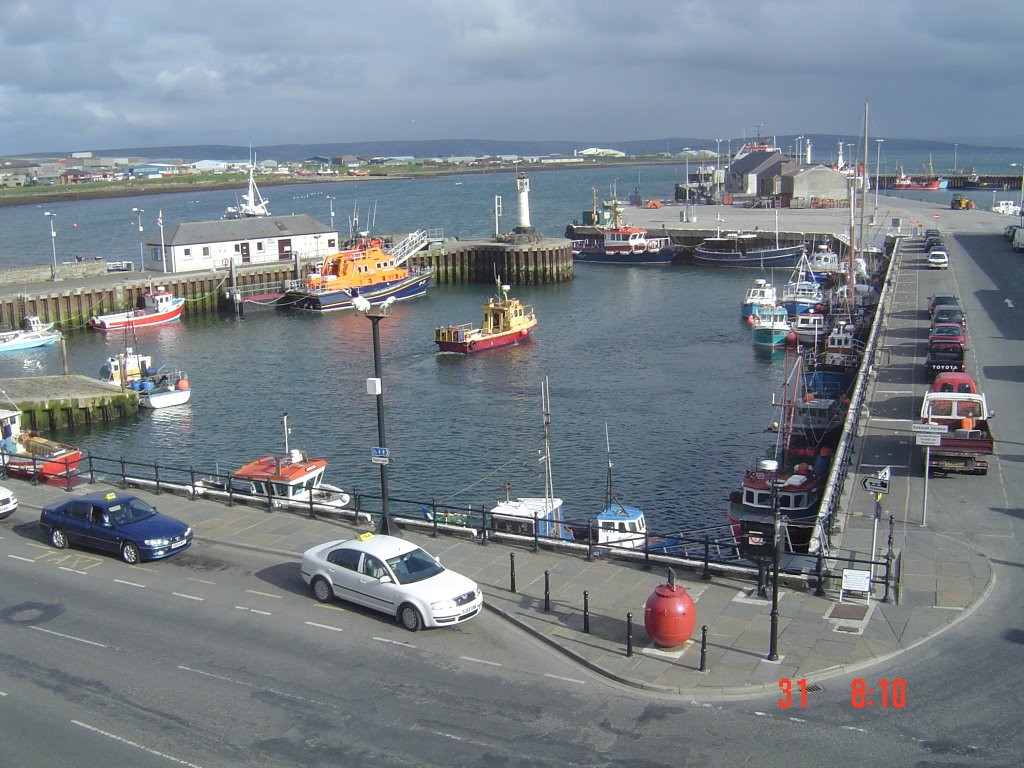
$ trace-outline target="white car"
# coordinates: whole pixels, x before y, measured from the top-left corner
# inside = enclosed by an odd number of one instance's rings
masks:
[[[14,513],[17,509],[18,505],[18,501],[14,493],[5,487],[0,486],[0,519],[5,519]]]
[[[946,269],[948,266],[948,256],[946,252],[942,250],[935,249],[930,251],[927,258],[927,263],[929,268]]]
[[[302,555],[301,576],[319,602],[327,602],[335,597],[394,616],[408,631],[458,624],[475,616],[482,609],[483,597],[477,583],[464,576],[444,568],[437,559],[416,545],[397,537],[365,533],[354,539],[331,541],[309,549]]]

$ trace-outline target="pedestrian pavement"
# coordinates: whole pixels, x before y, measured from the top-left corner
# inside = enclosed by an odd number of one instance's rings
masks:
[[[868,600],[862,593],[838,594],[844,562],[829,561],[824,593],[817,594],[815,579],[779,579],[777,660],[769,660],[772,600],[757,596],[755,585],[737,575],[716,572],[706,581],[700,571],[677,570],[674,581],[693,599],[694,632],[680,648],[656,648],[645,631],[645,604],[656,588],[669,582],[668,568],[604,557],[587,558],[585,552],[565,553],[467,536],[431,535],[428,527],[408,528],[402,534],[441,558],[443,564],[476,580],[484,591],[486,608],[564,655],[571,662],[622,685],[699,700],[740,699],[778,690],[779,679],[818,681],[863,670],[927,641],[972,613],[994,586],[994,572],[987,558],[964,542],[910,522],[914,531],[898,536],[898,581],[888,593],[878,584]],[[371,529],[373,524],[239,504],[229,505],[202,497],[135,491],[169,514],[187,522],[195,529],[195,548],[214,543],[271,553],[296,562],[295,577],[299,579],[298,558],[305,549],[328,540],[346,538]],[[890,547],[888,518],[876,521],[873,497],[860,490],[860,479],[874,471],[855,466],[845,485],[833,546],[847,557],[884,556]],[[64,489],[9,479],[4,481],[18,495],[22,507],[10,521],[29,518],[42,504],[67,497]],[[905,504],[910,508],[919,503],[914,484],[908,484]],[[627,617],[632,614],[631,642],[627,638]],[[585,628],[584,593],[589,611]],[[511,586],[514,559],[515,589]]]

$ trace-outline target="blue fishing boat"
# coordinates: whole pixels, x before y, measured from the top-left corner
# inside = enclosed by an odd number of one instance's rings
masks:
[[[781,303],[792,318],[800,314],[816,308],[825,303],[825,296],[823,287],[817,280],[806,256],[802,255],[788,282],[782,290]]]
[[[759,277],[746,292],[741,308],[741,314],[744,319],[751,317],[757,307],[774,307],[777,303],[777,289],[765,279]]]

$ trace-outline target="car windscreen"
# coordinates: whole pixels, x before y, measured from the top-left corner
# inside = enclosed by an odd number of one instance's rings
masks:
[[[149,518],[156,514],[156,509],[142,499],[132,498],[111,505],[107,511],[115,525],[124,525],[134,523]]]
[[[386,561],[400,584],[408,584],[430,578],[442,572],[444,568],[432,557],[423,550],[417,548]]]

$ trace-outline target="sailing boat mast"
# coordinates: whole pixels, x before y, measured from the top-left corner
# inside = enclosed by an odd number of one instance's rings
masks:
[[[544,445],[542,461],[545,466],[545,494],[544,507],[545,517],[553,510],[553,478],[551,466],[550,443],[550,406],[548,380],[546,376],[542,383],[543,440],[544,438]]]
[[[858,198],[858,189],[866,196],[866,182],[868,131],[868,116],[869,102],[865,100],[864,111],[862,148],[863,160],[859,163],[857,181],[852,185],[851,194],[850,238],[847,273],[847,302],[852,319],[855,307],[856,295],[855,259],[858,245],[855,223],[855,208]],[[860,234],[862,238],[864,233],[866,205],[860,204]]]

